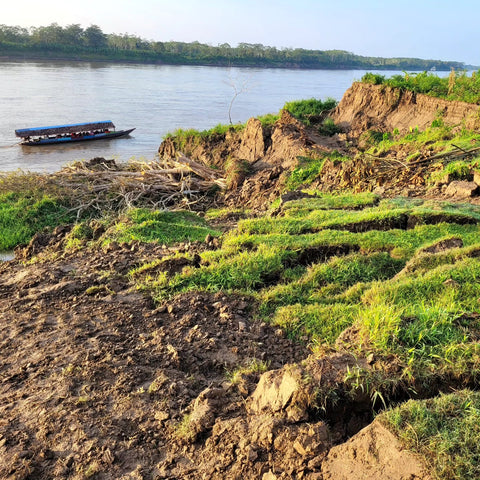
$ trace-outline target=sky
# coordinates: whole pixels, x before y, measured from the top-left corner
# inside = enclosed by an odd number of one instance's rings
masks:
[[[413,57],[427,59],[460,61],[473,65],[480,65],[480,59],[478,18],[480,18],[480,2],[476,0],[290,0],[82,0],[78,2],[67,2],[63,0],[23,0],[20,4],[7,0],[1,9],[0,23],[5,25],[34,26],[45,26],[55,22],[62,26],[78,24],[85,28],[92,24],[100,26],[104,33],[126,33],[156,41],[197,41],[214,45],[225,43],[235,46],[240,42],[255,43],[282,48],[302,48],[318,50],[339,49],[366,56],[395,57]]]

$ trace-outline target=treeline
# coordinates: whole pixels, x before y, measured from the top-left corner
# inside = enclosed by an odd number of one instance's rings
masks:
[[[197,65],[274,67],[288,68],[335,69],[356,69],[435,70],[466,69],[466,65],[460,62],[403,58],[364,57],[342,50],[313,50],[271,47],[260,44],[241,43],[235,48],[226,43],[214,46],[197,42],[170,42],[150,41],[131,34],[105,34],[97,24],[83,29],[78,23],[63,27],[55,23],[48,26],[25,28],[17,26],[0,25],[0,56],[14,58],[37,58],[126,61],[147,63]]]

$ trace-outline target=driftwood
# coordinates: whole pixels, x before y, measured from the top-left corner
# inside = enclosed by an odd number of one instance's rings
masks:
[[[413,165],[430,162],[436,160],[440,160],[444,159],[449,161],[445,163],[448,163],[451,161],[458,160],[465,158],[472,157],[476,152],[480,151],[480,147],[475,147],[471,149],[467,150],[461,148],[454,144],[451,145],[457,149],[442,153],[418,160],[407,164],[408,166]]]
[[[157,208],[172,208],[176,207],[189,208],[200,201],[214,189],[226,189],[226,183],[222,172],[213,169],[180,155],[176,160],[159,160],[152,162],[134,162],[121,166],[110,160],[97,159],[93,162],[78,162],[51,174],[20,174],[13,180],[20,184],[22,175],[24,182],[31,181],[45,192],[51,192],[64,200],[79,217],[86,210],[96,209],[100,211],[120,209],[133,206],[147,206]]]
[[[393,157],[379,157],[365,152],[366,155],[377,162],[380,169],[392,169],[407,168],[425,165],[434,161],[441,160],[445,163],[449,163],[452,161],[458,160],[475,156],[476,153],[480,151],[480,147],[476,147],[466,150],[454,144],[451,145],[456,149],[428,157],[422,158],[418,160],[410,162],[406,162]]]

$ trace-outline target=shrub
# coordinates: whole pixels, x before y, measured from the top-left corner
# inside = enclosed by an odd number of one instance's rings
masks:
[[[376,85],[382,84],[388,86],[402,89],[450,100],[462,101],[475,104],[480,104],[480,76],[475,72],[469,77],[465,71],[459,72],[452,71],[448,78],[442,78],[431,72],[411,73],[404,72],[404,75],[395,75],[387,79],[381,75],[370,73],[366,73],[361,80],[362,82]]]
[[[366,83],[374,85],[380,85],[384,83],[385,81],[385,76],[368,72],[362,77],[361,82]]]
[[[318,130],[321,135],[329,136],[333,136],[334,134],[339,133],[342,131],[340,127],[335,124],[333,120],[329,117],[327,117],[320,126]]]
[[[283,108],[293,115],[297,119],[309,126],[312,122],[311,120],[325,112],[329,111],[336,107],[337,103],[336,99],[328,98],[324,101],[312,98],[308,100],[302,100],[287,102]]]

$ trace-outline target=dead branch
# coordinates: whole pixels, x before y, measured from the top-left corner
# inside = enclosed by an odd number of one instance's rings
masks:
[[[42,186],[42,190],[55,193],[69,204],[71,211],[75,211],[78,219],[87,210],[117,210],[134,206],[146,206],[167,208],[179,205],[188,207],[196,204],[214,187],[227,188],[223,173],[190,159],[183,154],[173,160],[159,160],[148,163],[141,162],[105,169],[91,166],[85,163],[76,163],[55,173],[38,175],[20,174],[33,184]]]

